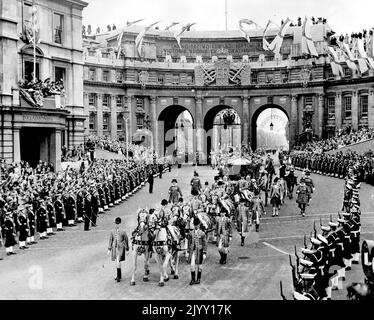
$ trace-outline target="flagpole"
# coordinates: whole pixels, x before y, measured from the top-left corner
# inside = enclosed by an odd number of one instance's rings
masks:
[[[225,0],[225,29],[227,32],[227,0]]]
[[[33,5],[32,11],[33,9],[32,18],[33,36],[33,82],[36,83],[36,39],[35,22],[35,17],[36,13],[35,0],[33,0]]]

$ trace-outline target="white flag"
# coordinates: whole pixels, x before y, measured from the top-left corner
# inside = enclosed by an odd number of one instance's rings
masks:
[[[302,41],[301,46],[302,54],[310,55],[313,56],[318,57],[318,54],[314,45],[314,43],[311,36],[311,28],[310,21],[308,17],[305,17],[304,22],[302,29]]]
[[[178,31],[174,34],[174,37],[176,40],[180,49],[182,49],[181,45],[180,44],[181,35],[188,29],[193,25],[197,23],[188,23],[184,26]]]
[[[255,26],[259,29],[260,28],[258,24],[251,20],[247,19],[243,19],[239,20],[239,27],[244,36],[247,40],[249,43],[250,41],[250,37],[249,33],[245,30],[244,31],[243,25],[246,24],[250,26]]]
[[[174,26],[179,24],[179,22],[173,22],[165,28],[165,31],[167,31],[173,27]]]
[[[292,21],[287,17],[286,21],[283,23],[278,33],[275,38],[269,46],[269,50],[273,51],[275,54],[279,54],[283,41],[285,35]]]
[[[135,46],[137,50],[139,57],[141,57],[141,49],[144,37],[147,31],[155,25],[159,23],[160,21],[153,23],[144,28],[138,35],[135,40]]]

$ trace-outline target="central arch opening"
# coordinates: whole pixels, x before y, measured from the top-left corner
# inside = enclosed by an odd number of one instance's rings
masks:
[[[194,121],[192,115],[185,107],[178,105],[171,105],[164,109],[160,114],[158,119],[159,123],[159,127],[162,133],[159,142],[161,145],[160,149],[164,156],[172,155],[177,158],[178,162],[189,162],[189,159],[193,159],[194,140],[193,133]]]
[[[206,133],[206,141],[207,161],[209,165],[211,162],[211,154],[226,150],[232,147],[235,149],[240,148],[241,144],[241,120],[239,114],[231,106],[225,105],[217,105],[208,111],[204,118],[204,129]]]
[[[255,150],[259,148],[267,150],[280,148],[283,150],[289,150],[289,119],[287,113],[280,107],[276,105],[265,105],[256,111],[252,119],[252,149]]]

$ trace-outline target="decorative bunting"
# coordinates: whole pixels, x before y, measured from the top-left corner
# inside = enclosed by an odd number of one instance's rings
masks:
[[[287,17],[286,21],[283,23],[278,33],[275,38],[269,46],[269,50],[274,52],[275,54],[279,54],[283,41],[285,35],[292,21]]]
[[[180,49],[182,49],[181,45],[180,44],[180,40],[183,33],[193,25],[197,23],[188,23],[184,26],[178,31],[174,34],[174,37],[176,40]]]
[[[165,28],[165,31],[167,31],[173,27],[174,26],[179,24],[179,22],[173,22]]]
[[[302,54],[311,56],[318,57],[318,54],[314,45],[314,43],[311,37],[311,26],[310,21],[308,17],[305,17],[302,29],[302,37],[301,48]]]
[[[258,24],[251,20],[247,19],[242,19],[240,20],[239,21],[239,27],[247,41],[250,42],[250,37],[249,32],[248,34],[246,30],[244,30],[243,25],[246,24],[250,26],[257,26],[255,27],[259,29],[260,27]]]

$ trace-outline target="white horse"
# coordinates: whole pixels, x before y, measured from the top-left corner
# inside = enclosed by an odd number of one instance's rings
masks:
[[[137,215],[137,220],[138,224],[132,235],[132,243],[133,261],[132,276],[131,280],[130,285],[135,285],[135,275],[137,267],[137,260],[138,256],[144,255],[144,266],[145,272],[143,278],[145,282],[149,281],[148,277],[149,273],[149,265],[150,253],[149,249],[150,245],[149,235],[148,224],[149,217],[147,209],[139,209]]]
[[[166,224],[161,226],[159,226],[155,232],[155,238],[152,243],[153,249],[154,254],[155,252],[155,258],[160,270],[160,275],[159,286],[164,286],[164,282],[168,281],[169,277],[167,273],[167,269],[170,259],[172,255],[172,236],[168,233]]]

